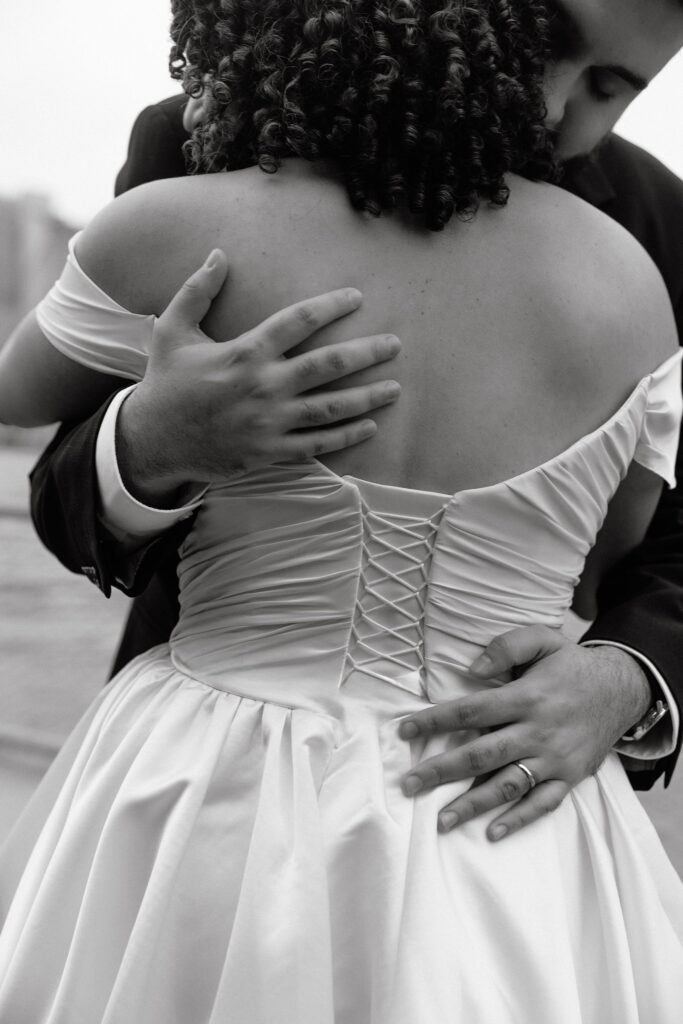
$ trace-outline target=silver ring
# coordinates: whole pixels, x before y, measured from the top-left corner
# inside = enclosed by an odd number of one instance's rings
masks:
[[[537,784],[537,780],[532,770],[527,767],[522,761],[518,760],[512,763],[521,769],[527,778],[529,783],[529,793]]]

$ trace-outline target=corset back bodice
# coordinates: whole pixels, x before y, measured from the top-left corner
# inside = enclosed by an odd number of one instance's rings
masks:
[[[560,627],[570,606],[572,594],[614,492],[625,475],[639,436],[649,388],[644,381],[607,423],[544,464],[500,483],[447,495],[339,477],[318,462],[266,468],[209,491],[181,554],[181,617],[172,639],[173,657],[187,672],[218,687],[285,704],[302,702],[334,710],[344,690],[380,692],[386,684],[408,696],[439,702],[478,685],[466,670],[478,651],[505,630],[534,623]]]

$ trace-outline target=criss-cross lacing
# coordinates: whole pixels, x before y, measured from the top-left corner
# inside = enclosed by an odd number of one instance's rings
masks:
[[[390,680],[400,686],[400,676],[407,673],[423,681],[424,665],[423,621],[432,553],[444,506],[440,507],[428,518],[376,512],[361,501],[363,533],[361,561],[355,610],[346,655],[345,669],[341,683],[355,670],[381,680]],[[396,680],[387,662],[400,670]],[[385,671],[379,671],[380,662]]]

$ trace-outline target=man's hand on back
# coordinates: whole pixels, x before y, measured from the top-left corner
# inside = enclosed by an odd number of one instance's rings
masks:
[[[482,730],[482,735],[467,740],[440,755],[419,762],[403,780],[405,794],[410,797],[448,782],[476,777],[477,784],[440,810],[438,826],[444,832],[481,814],[500,808],[506,809],[487,824],[487,837],[493,841],[527,826],[558,807],[567,794],[584,779],[595,773],[621,736],[644,715],[652,698],[649,683],[638,663],[629,654],[612,647],[583,648],[545,626],[520,627],[496,638],[469,669],[478,679],[495,681],[512,672],[515,678],[460,699],[447,701],[405,718],[400,727],[401,738],[421,742],[434,735]],[[520,760],[533,775],[535,784],[531,789],[526,772],[517,765]]]
[[[354,445],[374,435],[376,424],[366,414],[397,399],[400,385],[390,380],[311,395],[316,388],[395,357],[401,345],[396,337],[384,335],[350,340],[287,359],[283,355],[329,323],[354,311],[362,300],[356,289],[339,289],[290,306],[234,340],[216,344],[198,327],[227,277],[227,259],[219,249],[214,251],[204,265],[185,283],[157,322],[146,375],[122,406],[117,423],[117,458],[126,487],[139,499],[155,507],[177,503],[180,489],[228,479],[258,467],[286,461],[300,461]]]

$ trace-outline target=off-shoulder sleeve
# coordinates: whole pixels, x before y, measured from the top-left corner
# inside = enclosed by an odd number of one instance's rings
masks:
[[[641,431],[634,455],[634,460],[663,478],[671,489],[676,485],[675,466],[683,409],[683,397],[681,387],[681,360],[683,352],[679,351],[664,362],[649,376],[648,401]]]
[[[70,240],[67,260],[60,278],[35,310],[40,328],[52,345],[72,360],[97,371],[137,381],[144,376],[155,319],[154,315],[141,315],[130,312],[113,300],[87,276],[79,264],[75,254],[77,234]]]

